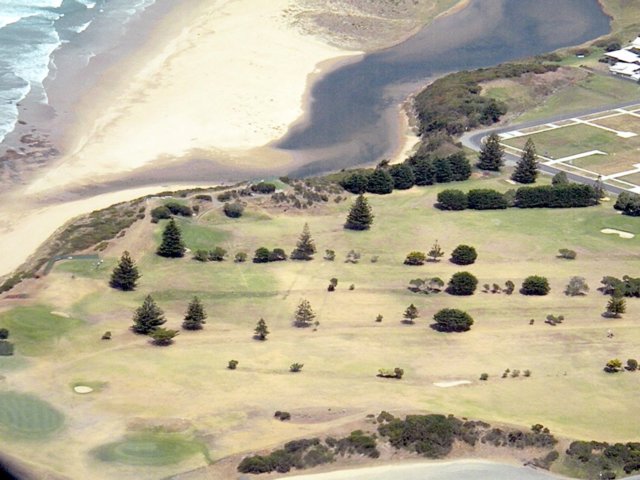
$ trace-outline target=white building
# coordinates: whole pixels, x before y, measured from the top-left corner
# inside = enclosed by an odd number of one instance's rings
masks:
[[[640,81],[640,37],[637,37],[629,46],[619,50],[605,53],[605,56],[611,60],[615,60],[615,63],[609,67],[609,70],[612,74],[619,75],[632,79],[636,81]]]

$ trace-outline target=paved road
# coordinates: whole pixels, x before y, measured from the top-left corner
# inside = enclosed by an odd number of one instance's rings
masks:
[[[603,107],[594,108],[567,114],[559,115],[540,120],[536,120],[498,128],[491,128],[478,130],[463,134],[461,141],[464,146],[479,152],[482,144],[482,139],[492,133],[498,134],[509,131],[518,130],[561,121],[616,109],[628,107],[640,104],[640,99],[637,100],[607,105]],[[569,179],[575,182],[593,185],[596,181],[578,174],[565,171]],[[552,175],[565,170],[561,170],[552,166],[539,164],[539,169],[544,172]],[[627,190],[607,184],[603,184],[604,190],[617,195]],[[505,152],[506,164],[514,164],[520,158],[513,154]]]

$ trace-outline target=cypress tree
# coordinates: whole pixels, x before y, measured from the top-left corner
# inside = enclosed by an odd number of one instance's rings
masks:
[[[309,227],[307,223],[305,223],[301,234],[296,247],[291,254],[291,259],[300,260],[312,260],[313,253],[316,253],[316,248],[313,240],[311,236]]]
[[[267,335],[270,333],[268,330],[266,323],[262,317],[258,322],[254,331],[255,333],[255,338],[262,341],[266,340]]]
[[[454,175],[449,160],[444,158],[436,158],[433,163],[435,171],[435,179],[437,183],[446,183],[454,181]]]
[[[170,219],[163,232],[162,237],[162,242],[156,253],[160,256],[172,258],[182,257],[186,250],[181,236],[181,232],[174,219]]]
[[[419,313],[417,307],[416,308],[414,304],[411,304],[405,311],[403,315],[404,318],[403,323],[411,324],[415,324],[415,319],[419,317]]]
[[[393,191],[394,183],[393,177],[387,171],[382,168],[377,168],[370,176],[367,183],[367,192],[378,194],[388,194]]]
[[[373,221],[373,217],[371,209],[367,200],[363,195],[359,195],[351,208],[344,226],[345,229],[356,230],[365,230],[369,229]]]
[[[198,297],[193,297],[192,301],[189,304],[182,324],[182,328],[188,330],[199,330],[203,328],[202,326],[206,321],[207,315],[205,311],[203,306]]]
[[[404,190],[409,189],[415,184],[415,177],[414,173],[412,169],[408,164],[400,164],[394,165],[390,168],[389,172],[393,179],[394,183],[394,189]]]
[[[487,139],[486,143],[483,144],[479,154],[477,166],[480,170],[497,171],[499,172],[504,163],[504,150],[500,143],[499,135],[492,133]]]
[[[521,159],[519,160],[511,177],[513,181],[524,184],[529,184],[534,183],[538,174],[537,165],[537,155],[535,146],[531,138],[529,138],[526,143],[524,149]]]
[[[469,179],[472,173],[471,166],[468,160],[463,152],[458,152],[447,157],[450,167],[452,173],[453,181],[463,181]]]
[[[364,193],[366,190],[369,176],[363,173],[357,172],[348,176],[341,181],[340,184],[345,190],[351,193],[358,194]]]
[[[134,324],[132,328],[135,333],[148,335],[157,329],[161,325],[165,323],[164,313],[157,305],[151,296],[152,295],[148,295],[141,306],[136,309],[133,319]]]
[[[138,270],[128,251],[124,251],[118,264],[114,269],[111,276],[110,283],[110,287],[124,291],[131,291],[135,289],[137,281],[140,277]]]

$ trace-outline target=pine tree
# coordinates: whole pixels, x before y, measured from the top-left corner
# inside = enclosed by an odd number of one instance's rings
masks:
[[[430,257],[430,261],[434,262],[438,262],[441,257],[444,256],[444,252],[440,246],[437,240],[436,240],[431,249],[427,254],[428,257]]]
[[[203,328],[202,326],[206,321],[207,315],[205,311],[203,306],[198,297],[193,297],[192,301],[189,304],[182,324],[182,328],[188,330],[199,330]]]
[[[266,340],[267,335],[270,333],[268,330],[266,323],[262,317],[258,322],[254,331],[255,333],[255,338],[262,341]]]
[[[306,222],[304,226],[296,247],[292,252],[290,258],[296,260],[312,260],[313,253],[316,253],[316,248],[313,240],[311,237],[309,226]]]
[[[359,195],[352,206],[348,215],[344,228],[352,230],[368,230],[372,224],[374,216],[372,214],[371,208],[366,198],[362,195]]]
[[[487,139],[486,143],[482,147],[479,156],[477,166],[479,169],[491,171],[500,171],[500,170],[504,163],[504,150],[500,142],[499,136],[493,132]]]
[[[138,270],[128,251],[124,251],[117,266],[113,270],[110,281],[110,287],[124,291],[131,291],[135,289],[137,281],[140,277]]]
[[[524,184],[530,184],[535,182],[538,174],[537,165],[537,155],[535,146],[531,138],[529,138],[525,145],[521,159],[519,160],[511,177],[513,181]]]
[[[367,192],[378,194],[388,194],[392,192],[394,187],[394,182],[393,178],[388,171],[383,168],[376,168],[376,170],[369,176],[367,184]]]
[[[606,311],[607,315],[616,318],[620,318],[622,314],[626,312],[626,302],[624,298],[619,296],[612,296],[608,302],[606,307]]]
[[[295,317],[294,324],[297,327],[309,327],[316,315],[314,313],[308,300],[302,300],[296,309],[294,317]]]
[[[164,313],[157,305],[151,296],[149,294],[145,299],[141,307],[136,309],[133,320],[134,324],[132,328],[135,333],[148,335],[157,329],[161,325],[165,323]]]
[[[181,236],[181,232],[174,219],[170,219],[163,232],[162,237],[162,242],[156,253],[161,256],[172,258],[182,257],[186,250]]]
[[[403,323],[413,324],[415,323],[415,319],[419,317],[419,313],[417,307],[416,308],[414,304],[411,304],[405,311],[403,315],[404,318]]]

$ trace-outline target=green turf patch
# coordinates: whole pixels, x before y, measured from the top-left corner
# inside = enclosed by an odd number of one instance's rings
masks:
[[[66,260],[58,262],[54,268],[54,272],[63,272],[72,274],[79,277],[96,278],[106,278],[110,276],[112,270],[116,263],[116,259],[106,259],[103,263],[99,264],[94,260],[78,259],[80,260]]]
[[[103,445],[93,450],[94,456],[103,462],[112,462],[136,466],[160,466],[178,463],[201,451],[207,457],[206,448],[199,442],[186,439],[183,435],[156,433],[139,433],[141,434],[130,435],[119,441]]]
[[[217,246],[222,244],[229,238],[230,234],[224,231],[206,226],[194,224],[190,219],[180,219],[176,220],[182,234],[182,238],[185,246],[193,251],[200,249],[210,250]],[[156,244],[160,244],[162,233],[167,222],[162,220],[155,232]]]
[[[0,431],[12,437],[39,439],[53,433],[61,428],[64,422],[63,414],[44,401],[32,395],[13,392],[1,392],[0,397]]]
[[[54,345],[55,341],[82,324],[81,320],[59,316],[51,313],[51,308],[44,306],[35,306],[31,307],[18,307],[0,315],[0,327],[7,328],[10,332],[10,339],[15,345],[17,353],[29,356],[39,355],[45,353]]]

